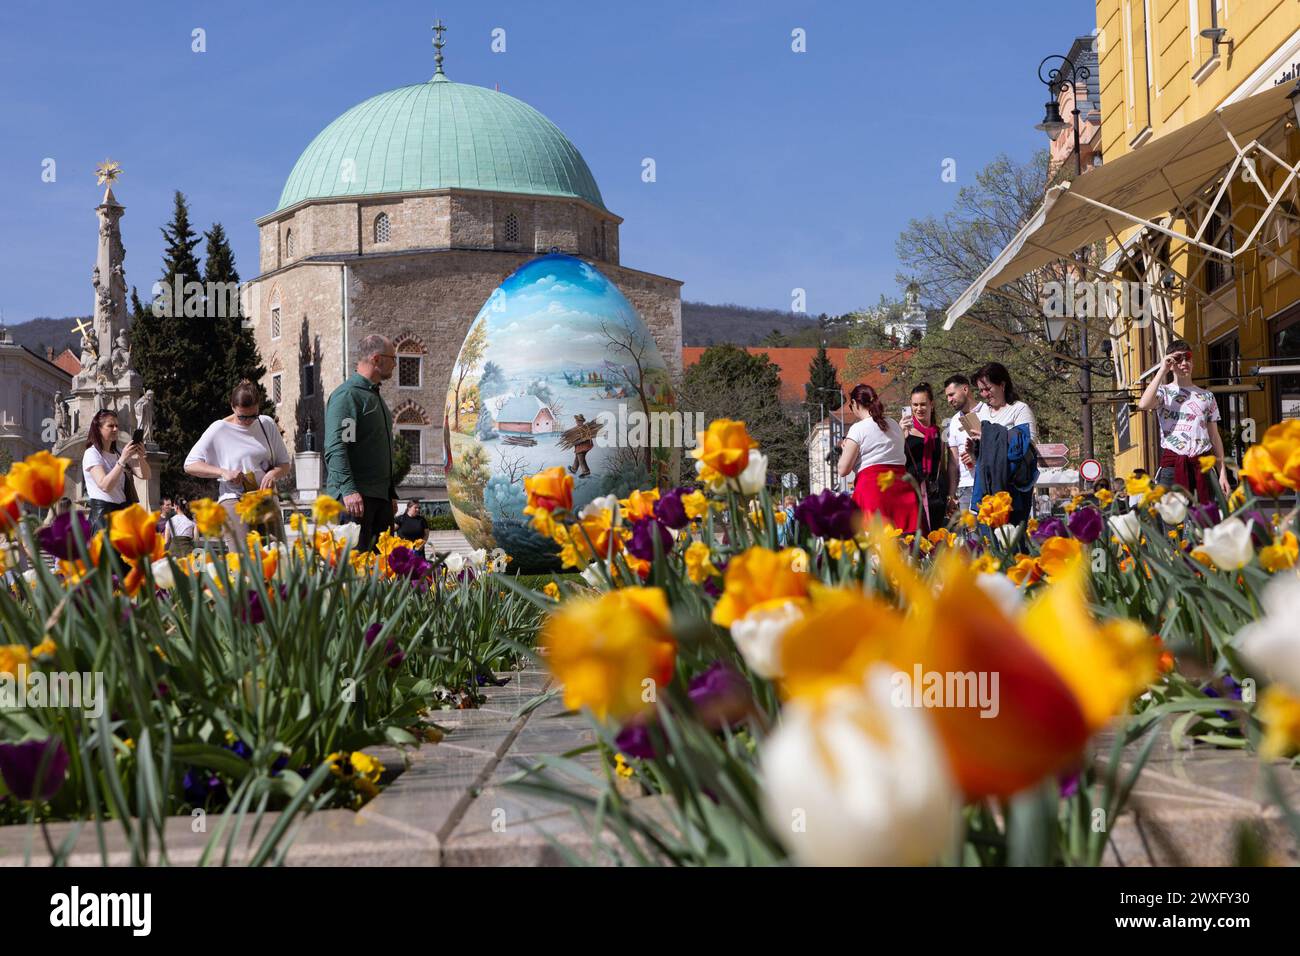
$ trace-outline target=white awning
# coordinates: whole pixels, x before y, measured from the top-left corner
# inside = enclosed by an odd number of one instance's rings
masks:
[[[1242,253],[1258,229],[1234,250],[1219,250],[1201,236],[1185,236],[1157,219],[1190,203],[1197,192],[1231,166],[1234,171],[1255,148],[1291,171],[1288,182],[1297,176],[1297,167],[1282,161],[1258,142],[1279,120],[1292,113],[1291,84],[1284,84],[1223,107],[1078,177],[1073,184],[1065,183],[1049,188],[1040,207],[998,257],[949,307],[944,328],[948,330],[987,288],[997,288],[1055,260],[1071,258],[1078,249],[1139,224],[1229,258]],[[1275,206],[1286,186],[1272,195],[1260,223]]]

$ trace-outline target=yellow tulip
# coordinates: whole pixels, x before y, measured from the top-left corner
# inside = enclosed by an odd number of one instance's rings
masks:
[[[666,594],[659,588],[629,587],[610,591],[595,597],[570,599],[551,614],[542,630],[540,641],[548,668],[563,687],[566,708],[588,707],[599,719],[625,719],[652,706],[672,678],[675,666],[676,642],[670,630],[670,617]]]
[[[698,460],[701,479],[712,484],[718,482],[723,478],[734,478],[744,471],[749,462],[750,450],[758,447],[758,443],[749,435],[745,423],[723,418],[712,421],[706,431],[698,434],[696,449],[691,450],[691,456]]]
[[[1275,497],[1300,487],[1300,419],[1289,419],[1268,428],[1260,443],[1248,449],[1243,457],[1241,473],[1249,482],[1256,494]]]
[[[1300,554],[1300,543],[1293,532],[1288,531],[1269,545],[1260,550],[1259,555],[1260,565],[1265,569],[1272,572],[1288,569],[1295,565]]]
[[[808,596],[809,574],[793,570],[797,549],[789,548],[779,552],[760,547],[753,547],[731,559],[725,572],[724,592],[713,610],[712,619],[714,623],[726,627],[756,608],[777,606],[791,600],[801,601]]]
[[[1040,549],[1039,564],[1050,579],[1054,578],[1064,572],[1068,567],[1079,559],[1082,553],[1081,543],[1075,539],[1054,536],[1044,541]]]
[[[979,507],[979,522],[991,528],[996,528],[1005,525],[1010,520],[1012,507],[1012,499],[1008,492],[1003,491],[993,495],[986,495],[981,501]]]

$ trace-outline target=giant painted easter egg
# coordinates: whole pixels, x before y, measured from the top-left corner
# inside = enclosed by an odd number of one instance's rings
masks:
[[[445,412],[449,465],[446,484],[456,523],[474,547],[502,547],[522,570],[556,567],[556,547],[533,530],[523,511],[527,499],[522,479],[549,467],[564,466],[574,477],[574,509],[606,494],[625,496],[634,488],[652,486],[668,469],[683,442],[673,403],[668,369],[646,324],[618,288],[592,265],[567,255],[553,254],[525,263],[494,290],[474,320],[453,368]]]

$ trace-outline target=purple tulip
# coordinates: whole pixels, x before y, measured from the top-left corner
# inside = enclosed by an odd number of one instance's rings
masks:
[[[17,744],[0,744],[0,776],[11,793],[20,800],[50,800],[62,786],[70,761],[69,755],[62,742],[57,737],[41,741],[32,740]],[[42,759],[46,767],[41,768]]]
[[[751,709],[752,701],[748,682],[733,668],[724,662],[716,661],[689,682],[688,696],[698,711],[701,721],[708,726],[718,728],[731,725],[744,718]]]
[[[78,557],[78,546],[73,522],[76,521],[80,529],[82,542],[88,543],[92,535],[92,529],[90,523],[82,513],[74,511],[69,511],[55,517],[51,525],[38,531],[37,537],[40,548],[47,553],[59,559],[71,561]]]
[[[1257,510],[1251,510],[1240,512],[1236,515],[1244,522],[1251,522],[1250,527],[1252,540],[1256,548],[1272,545],[1272,523],[1263,513]]]
[[[620,752],[628,756],[641,759],[650,759],[656,756],[652,738],[645,720],[639,718],[630,722],[621,729],[615,739],[615,745]]]
[[[387,667],[395,669],[400,666],[405,659],[406,655],[394,639],[390,639],[386,642],[385,649],[385,653],[389,655],[387,661]]]
[[[258,592],[251,590],[248,593],[247,604],[246,608],[241,612],[241,618],[245,623],[258,624],[264,621],[265,617],[265,612]]]
[[[1221,514],[1217,502],[1213,501],[1197,505],[1189,510],[1189,520],[1201,527],[1213,527],[1221,522]]]
[[[370,647],[384,626],[384,622],[378,621],[371,624],[366,630],[364,634],[364,640],[367,647]]]
[[[1100,511],[1091,507],[1080,507],[1071,514],[1068,525],[1071,535],[1082,543],[1090,544],[1096,541],[1104,531],[1105,521]]]
[[[673,539],[667,528],[656,519],[650,518],[634,522],[632,526],[633,532],[630,540],[627,545],[628,552],[640,559],[649,561],[654,559],[654,536],[658,536],[663,554],[667,552],[672,548]]]
[[[1030,535],[1035,542],[1041,543],[1053,537],[1068,537],[1066,525],[1059,519],[1054,516],[1043,520]]]
[[[795,508],[795,517],[815,536],[828,539],[848,539],[854,536],[860,510],[850,495],[835,492],[826,488],[820,494],[806,496]]]
[[[690,493],[691,489],[683,487],[677,487],[663,494],[654,504],[654,516],[666,527],[676,530],[681,530],[689,524],[689,519],[681,499],[683,495]]]
[[[395,576],[406,578],[413,581],[425,576],[431,567],[430,563],[416,552],[402,545],[393,549],[389,554],[387,560],[389,569]]]

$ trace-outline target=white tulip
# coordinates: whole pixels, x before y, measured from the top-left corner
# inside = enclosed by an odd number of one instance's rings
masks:
[[[816,705],[793,700],[782,711],[780,726],[764,744],[761,755],[765,812],[771,826],[799,864],[817,866],[892,866],[929,864],[952,845],[960,801],[942,748],[925,709],[894,706],[891,702],[892,670],[879,664],[868,674],[865,687],[837,689]]]
[[[33,568],[29,568],[22,573],[22,577],[28,586],[30,588],[34,588],[38,581],[38,572]]]
[[[1202,545],[1194,549],[1195,553],[1203,554],[1209,557],[1218,569],[1237,570],[1250,563],[1255,554],[1250,527],[1253,522],[1244,522],[1239,518],[1231,516],[1215,527],[1206,529],[1203,534]]]
[[[1281,683],[1294,695],[1300,696],[1300,627],[1296,623],[1300,618],[1300,576],[1289,574],[1272,579],[1260,597],[1265,616],[1245,626],[1236,636],[1235,642],[1247,662],[1269,680]]]
[[[485,566],[487,559],[486,549],[480,548],[470,552],[468,559],[469,563],[474,570],[479,571]]]
[[[599,518],[604,511],[610,511],[612,518],[612,522],[617,525],[619,516],[619,498],[612,494],[593,499],[578,512],[579,519]]]
[[[757,495],[765,486],[768,460],[766,456],[756,451],[750,451],[748,463],[743,471],[737,476],[740,492],[744,495]]]
[[[1006,524],[998,527],[993,530],[994,538],[1000,546],[1005,549],[1010,548],[1017,536],[1020,530],[1018,526],[1010,524]]]
[[[1126,513],[1109,517],[1109,524],[1112,531],[1121,542],[1130,545],[1136,545],[1139,541],[1141,534],[1141,526],[1138,515],[1131,511]]]
[[[1182,524],[1185,520],[1190,502],[1188,498],[1180,492],[1174,491],[1166,494],[1158,500],[1155,507],[1160,517],[1166,524],[1173,525]]]
[[[795,602],[786,602],[776,607],[752,611],[732,623],[730,630],[733,641],[750,669],[761,677],[773,679],[783,676],[780,652],[781,639],[786,630],[803,616],[801,608]]]
[[[592,588],[600,589],[604,588],[605,582],[595,564],[590,564],[582,571],[580,575],[585,582]]]
[[[465,557],[456,551],[448,554],[444,562],[444,565],[448,572],[454,575],[459,574],[464,568],[466,561]]]
[[[155,561],[151,565],[152,574],[157,587],[166,590],[171,590],[175,588],[175,578],[170,560],[165,557]]]
[[[339,545],[346,544],[354,551],[358,546],[361,528],[360,524],[356,522],[351,522],[342,525],[334,531],[334,539]]]
[[[1023,608],[1023,600],[1024,592],[1009,578],[1001,574],[981,573],[976,576],[976,584],[1010,620],[1016,618]]]

